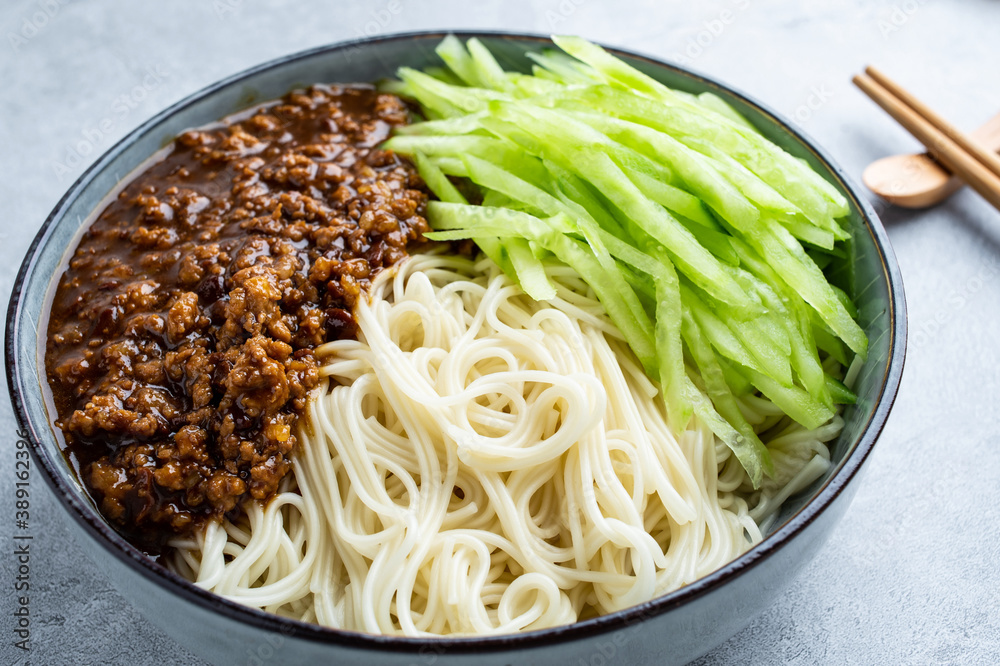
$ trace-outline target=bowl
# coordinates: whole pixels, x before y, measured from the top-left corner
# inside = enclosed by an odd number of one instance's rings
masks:
[[[129,544],[104,520],[60,452],[46,401],[47,391],[42,353],[48,299],[81,225],[112,189],[181,131],[210,122],[310,83],[372,81],[392,75],[399,65],[421,68],[437,61],[433,48],[447,33],[427,32],[388,36],[321,47],[268,62],[217,83],[181,101],[142,124],[93,164],[61,199],[32,242],[13,289],[6,332],[6,368],[11,399],[20,427],[28,432],[35,462],[60,504],[72,532],[94,562],[137,609],[188,649],[217,664],[312,663],[331,661],[395,664],[446,664],[474,659],[483,664],[536,663],[604,664],[609,662],[679,664],[700,656],[741,630],[782,592],[820,548],[856,492],[859,473],[885,423],[897,391],[904,363],[906,331],[905,304],[900,273],[883,227],[854,184],[813,141],[764,106],[732,88],[678,66],[612,48],[619,57],[667,85],[692,92],[713,91],[750,119],[768,138],[804,160],[839,187],[849,200],[852,237],[846,248],[848,256],[830,278],[853,296],[870,343],[869,357],[855,383],[858,401],[844,411],[845,429],[832,445],[832,469],[808,489],[788,500],[766,539],[747,553],[693,584],[638,606],[575,624],[515,635],[430,640],[380,636],[325,628],[274,616],[213,595],[180,578]],[[521,34],[458,32],[459,37],[481,39],[505,68],[525,70],[530,66],[523,52],[551,46],[547,37]]]

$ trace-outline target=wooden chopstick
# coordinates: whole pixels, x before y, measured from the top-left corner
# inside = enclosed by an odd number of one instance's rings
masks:
[[[930,122],[938,129],[996,174],[1000,176],[1000,157],[994,152],[985,149],[969,136],[962,132],[876,68],[869,66],[864,71],[874,80]]]
[[[875,70],[882,82],[864,73],[853,78],[854,83],[925,146],[932,155],[987,200],[992,205],[1000,211],[1000,159],[991,160],[989,154],[958,130],[948,124],[925,105]],[[979,155],[986,155],[984,160],[979,159]]]

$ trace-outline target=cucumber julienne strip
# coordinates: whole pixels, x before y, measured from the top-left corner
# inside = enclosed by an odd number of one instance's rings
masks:
[[[512,105],[501,105],[497,109],[501,114],[516,122],[522,122],[540,142],[558,145],[559,149],[548,156],[565,160],[564,166],[572,168],[584,179],[594,184],[614,205],[624,215],[665,247],[675,263],[694,281],[728,305],[749,307],[750,303],[747,297],[724,271],[717,259],[700,244],[691,233],[663,208],[650,202],[608,156],[576,144],[581,129],[573,122],[560,127],[553,112],[535,109],[535,113],[523,113],[521,109]]]
[[[483,44],[477,38],[472,38],[467,43],[467,47],[471,56],[472,62],[480,80],[489,88],[508,91],[513,87],[503,70]]]
[[[706,140],[740,162],[749,170],[799,206],[808,214],[821,218],[827,216],[836,217],[846,213],[846,200],[825,181],[823,188],[816,188],[816,180],[823,180],[806,166],[782,151],[755,132],[750,132],[734,126],[722,116],[712,117],[701,109],[678,106],[665,106],[656,100],[606,86],[595,86],[584,90],[575,91],[573,101],[590,104],[595,110],[663,132],[696,149],[704,147]]]
[[[498,238],[489,236],[477,236],[472,239],[491,260],[509,273],[514,273],[525,292],[534,299],[539,301],[553,299],[556,295],[556,289],[547,276],[543,265],[534,255],[527,240],[520,238],[509,239],[505,244],[501,245]],[[437,167],[432,164],[428,158],[421,153],[415,153],[415,163],[419,172],[427,185],[441,201],[467,205],[467,200]]]
[[[414,155],[414,161],[418,171],[428,187],[440,200],[460,204],[467,204],[467,200],[438,168],[432,164],[424,154],[419,152]],[[475,241],[482,251],[495,263],[509,273],[511,269],[505,252],[496,238],[484,237],[476,237]]]
[[[459,39],[453,35],[448,35],[438,45],[435,50],[437,54],[452,72],[468,86],[477,86],[481,84],[471,57]]]
[[[599,47],[578,37],[554,36],[553,41],[568,54],[591,66],[608,80],[627,90],[634,90],[667,104],[702,111],[699,115],[714,122],[721,121],[731,127],[746,139],[755,142],[760,135],[754,130],[749,130],[744,124],[732,121],[727,115],[719,114],[693,101],[683,94],[674,91],[609,54]],[[768,142],[757,144],[772,159],[775,166],[779,166],[812,185],[822,197],[828,201],[834,211],[839,211],[840,215],[846,214],[846,200],[835,188],[806,166]]]
[[[535,300],[542,301],[556,298],[556,288],[548,278],[543,264],[535,255],[527,241],[523,239],[513,239],[518,242],[506,243],[508,255],[513,269],[524,292]]]
[[[613,320],[648,373],[656,375],[658,364],[652,334],[653,324],[643,311],[637,313],[626,305],[613,285],[615,283],[587,245],[570,237],[568,227],[576,226],[566,215],[560,214],[544,220],[523,212],[506,209],[453,204],[433,201],[428,203],[428,214],[435,222],[435,226],[446,230],[425,235],[432,240],[455,240],[471,238],[481,235],[530,240],[554,254],[566,264],[574,268],[593,289]]]
[[[682,332],[684,340],[695,361],[706,387],[706,391],[719,414],[738,432],[739,436],[727,442],[748,473],[753,483],[759,485],[764,474],[773,472],[773,464],[766,448],[741,412],[720,365],[711,349],[702,338],[698,327],[689,315],[685,314],[682,319]]]
[[[821,350],[843,364],[866,351],[867,341],[843,292],[829,284],[813,257],[844,256],[837,242],[849,237],[836,219],[846,213],[846,202],[837,190],[804,163],[768,141],[719,97],[674,91],[583,39],[553,38],[564,51],[530,55],[534,74],[506,73],[481,42],[448,38],[436,50],[447,68],[401,69],[392,90],[414,97],[429,120],[403,128],[383,146],[413,158],[423,179],[440,200],[427,204],[432,240],[472,239],[534,299],[544,300],[556,294],[545,270],[552,262],[568,265],[592,288],[649,376],[659,381],[671,427],[681,432],[695,413],[734,453],[756,486],[772,469],[769,452],[742,413],[736,398],[755,388],[793,419],[813,429],[833,416],[835,405],[854,401],[853,394],[826,371],[836,366],[819,362]],[[455,185],[454,178],[464,180],[462,192],[477,193],[483,204],[471,205]]]
[[[525,203],[547,216],[557,216],[561,213],[569,216],[578,215],[577,225],[586,240],[611,281],[611,287],[637,318],[641,318],[644,313],[637,297],[614,266],[613,260],[597,234],[597,224],[584,210],[571,207],[538,187],[489,162],[470,155],[465,155],[461,158],[466,165],[470,179],[484,188],[488,187],[518,201]]]

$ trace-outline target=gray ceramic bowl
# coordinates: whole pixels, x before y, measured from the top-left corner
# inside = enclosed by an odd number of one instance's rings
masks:
[[[618,55],[669,86],[693,92],[712,91],[732,103],[772,140],[805,160],[843,190],[851,204],[849,257],[835,277],[858,303],[861,323],[870,339],[870,356],[857,381],[858,403],[845,411],[846,427],[832,448],[835,465],[812,488],[789,500],[769,536],[751,551],[692,585],[631,609],[571,625],[521,635],[432,641],[383,637],[328,629],[283,619],[213,596],[172,574],[128,544],[102,518],[60,454],[44,399],[46,390],[38,333],[56,273],[81,224],[109,191],[176,134],[310,83],[373,81],[393,74],[398,66],[424,67],[436,61],[433,49],[444,33],[403,34],[319,48],[273,61],[220,82],[180,102],[143,124],[100,158],[69,190],[42,226],[20,270],[9,308],[6,336],[6,365],[11,398],[20,425],[30,433],[36,463],[61,503],[72,531],[96,564],[136,608],[190,650],[218,664],[289,664],[330,662],[404,664],[455,663],[473,658],[481,664],[538,663],[683,663],[705,653],[742,629],[783,591],[818,550],[854,495],[857,474],[883,427],[896,394],[904,362],[906,319],[901,277],[882,225],[856,188],[820,148],[765,107],[722,84],[679,67],[620,51]],[[475,32],[508,68],[527,69],[524,52],[550,46],[549,40],[535,36]]]

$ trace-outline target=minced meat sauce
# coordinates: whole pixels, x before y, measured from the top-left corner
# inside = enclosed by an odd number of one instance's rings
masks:
[[[408,109],[397,97],[362,87],[313,86],[248,114],[178,136],[168,154],[128,184],[85,232],[54,295],[48,326],[46,368],[68,455],[106,517],[137,545],[155,553],[169,536],[186,532],[210,516],[235,515],[243,501],[269,499],[290,467],[289,455],[295,446],[294,424],[319,376],[313,348],[326,341],[355,335],[351,306],[377,272],[406,256],[406,248],[427,230],[425,189],[411,164],[378,147],[393,127],[407,122]]]

